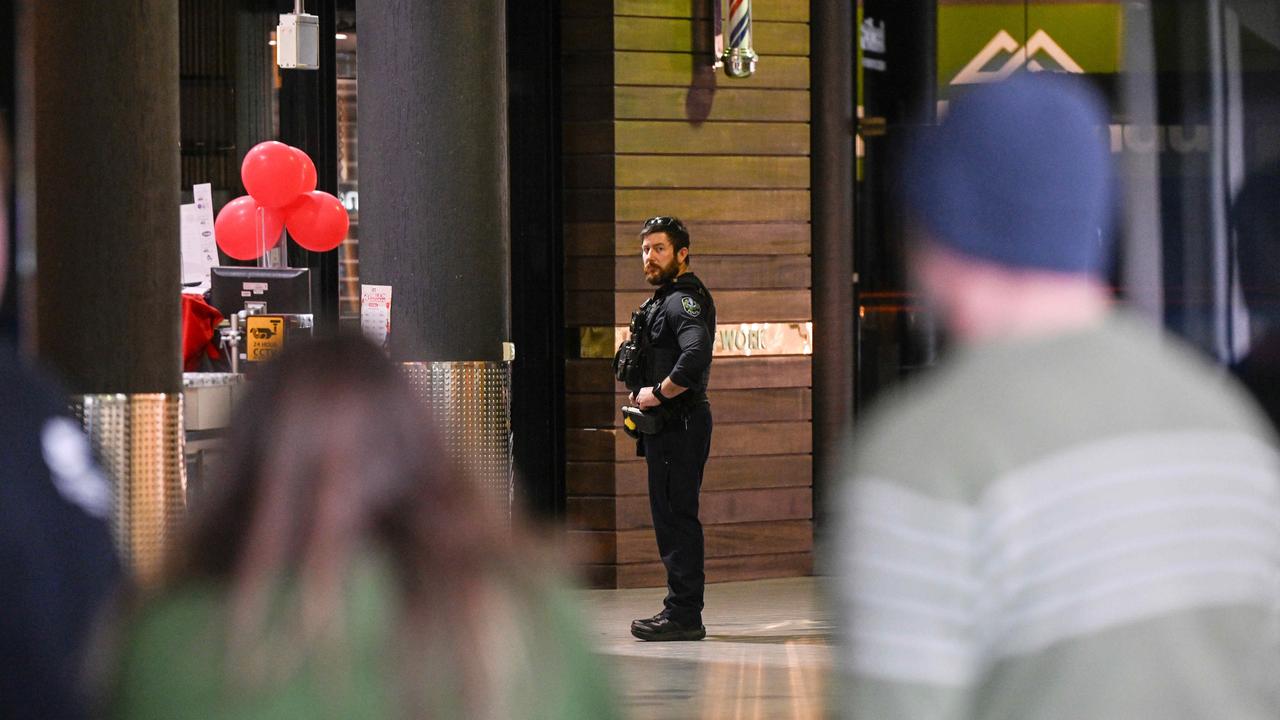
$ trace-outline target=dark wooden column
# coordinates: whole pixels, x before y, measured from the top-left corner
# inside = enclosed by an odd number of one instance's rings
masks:
[[[36,345],[39,358],[59,372],[72,393],[174,393],[180,391],[179,308],[179,177],[178,0],[144,0],[106,4],[89,0],[54,2],[27,0],[20,9],[22,72],[29,72],[20,104],[20,137],[23,144],[20,231],[36,250]]]
[[[510,282],[504,0],[423,0],[416,2],[361,0],[358,11],[361,220],[361,282],[393,286],[391,341],[392,359],[400,361],[501,360],[503,342],[509,340]]]
[[[853,292],[854,133],[855,116],[853,89],[854,35],[852,3],[813,0],[811,4],[812,90],[812,203],[813,311],[815,334],[813,365],[813,428],[815,512],[821,521],[822,488],[838,469],[842,438],[853,420],[855,350],[854,346],[855,320]]]

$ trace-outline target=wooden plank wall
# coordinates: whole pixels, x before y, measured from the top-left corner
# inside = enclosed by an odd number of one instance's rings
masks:
[[[640,272],[638,229],[645,217],[679,215],[691,229],[692,267],[715,293],[720,324],[810,321],[809,0],[754,0],[755,46],[762,59],[754,77],[737,81],[707,68],[704,49],[710,43],[707,1],[696,0],[562,0],[565,183],[566,321],[571,338],[583,327],[626,325],[631,311],[651,292]],[[702,494],[701,517],[705,527],[708,582],[799,575],[812,572],[811,358],[805,354],[773,357],[718,357],[713,363],[711,391],[715,428]],[[576,357],[567,360],[567,511],[571,540],[593,585],[612,587],[658,586],[666,582],[651,528],[644,461],[617,425],[622,391],[612,378],[608,360]]]

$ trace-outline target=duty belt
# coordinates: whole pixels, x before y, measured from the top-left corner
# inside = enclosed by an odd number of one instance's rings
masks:
[[[668,408],[673,412],[679,414],[684,414],[703,404],[709,404],[709,400],[705,391],[699,391],[687,390],[669,401],[663,406]]]

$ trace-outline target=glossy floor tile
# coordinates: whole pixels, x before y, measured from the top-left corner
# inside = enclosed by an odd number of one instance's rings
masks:
[[[592,638],[600,652],[609,658],[628,716],[637,720],[698,718],[757,719],[823,717],[827,678],[831,662],[831,615],[823,606],[820,578],[796,578],[707,585],[704,618],[709,636],[702,642],[648,643],[636,640],[628,633],[631,619],[651,616],[661,608],[663,589],[609,590],[584,590],[585,604],[592,615]]]

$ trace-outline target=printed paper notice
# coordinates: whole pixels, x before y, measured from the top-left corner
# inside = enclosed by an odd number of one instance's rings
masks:
[[[392,287],[387,285],[365,285],[361,284],[361,325],[362,333],[367,339],[385,350],[389,350],[389,341],[391,318],[391,309]]]
[[[214,219],[210,184],[206,183],[193,186],[194,203],[182,205],[180,219],[181,237],[182,277],[183,292],[201,294],[210,288],[210,268],[216,265],[218,261],[214,231]]]

